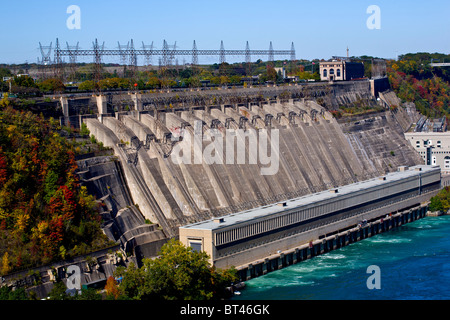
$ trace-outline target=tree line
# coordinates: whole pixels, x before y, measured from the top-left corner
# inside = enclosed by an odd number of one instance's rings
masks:
[[[418,53],[400,56],[398,61],[389,61],[387,67],[387,72],[391,87],[396,93],[399,98],[404,101],[413,102],[420,113],[430,118],[435,118],[446,117],[450,120],[450,87],[449,83],[450,79],[450,68],[432,67],[431,62],[450,61],[450,56],[441,54]]]
[[[279,68],[284,68],[287,76],[295,76],[303,80],[321,80],[318,71],[318,60],[317,65],[305,60],[293,62],[286,61],[264,62],[260,59],[249,64],[241,63],[230,64],[226,63],[178,68],[172,67],[162,67],[158,69],[143,70],[131,72],[130,68],[125,66],[110,66],[102,65],[101,79],[94,79],[94,70],[93,65],[87,65],[83,64],[78,67],[76,72],[66,77],[71,82],[64,82],[50,74],[48,79],[34,79],[28,75],[13,75],[7,67],[0,67],[0,85],[1,91],[28,96],[46,93],[59,93],[68,90],[90,91],[99,90],[127,90],[131,89],[146,90],[165,88],[183,88],[200,87],[207,84],[215,86],[228,85],[242,85],[247,82],[255,82],[259,84],[265,84],[266,82],[281,83],[285,81]],[[3,82],[3,77],[12,79]]]

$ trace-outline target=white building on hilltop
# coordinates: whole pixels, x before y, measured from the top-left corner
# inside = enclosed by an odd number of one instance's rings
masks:
[[[405,133],[405,137],[422,157],[426,165],[436,165],[440,166],[442,172],[446,174],[450,174],[450,132],[446,131],[445,118],[438,119],[431,121],[423,118],[418,121],[415,127]]]

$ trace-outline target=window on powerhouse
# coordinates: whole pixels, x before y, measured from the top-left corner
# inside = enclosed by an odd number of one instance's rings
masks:
[[[202,251],[202,241],[198,239],[189,239],[189,246],[193,249],[191,250],[198,251]]]

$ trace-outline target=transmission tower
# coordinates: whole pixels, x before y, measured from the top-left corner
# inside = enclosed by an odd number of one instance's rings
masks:
[[[40,51],[42,56],[41,63],[44,65],[50,65],[51,63],[51,56],[50,58],[52,47],[52,41],[49,46],[42,46],[42,45],[39,41]]]
[[[68,50],[69,56],[70,76],[69,75],[70,80],[74,81],[75,80],[76,70],[76,66],[77,54],[76,54],[79,49],[79,42],[77,42],[76,46],[69,46],[69,45],[66,41],[67,52]]]
[[[162,66],[164,67],[168,66],[169,56],[170,53],[168,44],[167,44],[166,40],[163,41],[162,56]]]
[[[274,52],[272,42],[270,42],[268,57],[268,60],[269,64],[273,65],[274,59]]]
[[[290,56],[290,72],[293,72],[295,69],[296,61],[296,57],[294,44],[292,41],[291,45]]]
[[[175,57],[176,47],[177,49],[176,40],[173,46],[169,46],[172,50],[170,51],[169,60],[169,65],[172,66],[175,64],[178,64],[175,62],[176,58]]]
[[[64,75],[63,74],[63,63],[61,53],[61,49],[59,45],[59,41],[57,37],[56,42],[54,54],[54,74],[55,78],[57,78],[63,80]]]
[[[247,40],[246,44],[245,55],[245,61],[246,63],[250,63],[251,61],[251,54],[249,44]]]
[[[104,48],[104,41],[101,47],[100,46],[97,39],[96,38],[94,43],[93,41],[94,64],[94,80],[96,84],[97,84],[100,79],[101,81],[102,73],[102,68],[101,64],[102,60],[102,55]]]
[[[251,53],[248,41],[246,43],[245,56],[245,60],[247,68],[247,75],[251,76]]]
[[[225,51],[223,41],[221,41],[220,52],[219,59],[219,63],[222,64],[226,62],[225,53]]]
[[[120,58],[120,63],[123,67],[123,71],[122,76],[125,77],[126,73],[127,57],[127,53],[129,49],[129,42],[125,45],[122,44],[122,46],[118,41],[118,47]]]
[[[166,40],[163,41],[162,56],[162,65],[163,67],[167,67],[173,65],[173,61],[175,60],[176,48],[176,41],[174,45],[169,45]]]
[[[195,74],[196,69],[198,65],[198,52],[195,40],[193,41],[192,58],[192,69]]]
[[[149,65],[153,56],[158,56],[161,69],[177,62],[178,56],[192,56],[193,71],[199,63],[198,56],[218,56],[221,63],[225,62],[225,56],[245,56],[245,63],[248,70],[247,74],[251,75],[251,57],[265,57],[269,56],[269,60],[274,60],[274,56],[286,56],[290,55],[292,61],[295,61],[295,50],[292,42],[291,50],[273,50],[272,43],[269,50],[251,50],[247,40],[245,50],[225,50],[222,40],[220,49],[206,50],[198,50],[196,43],[194,40],[192,50],[178,49],[176,43],[172,47],[164,40],[162,50],[155,49],[152,42],[150,49],[143,43],[143,48],[136,49],[132,41],[124,45],[118,44],[118,49],[112,49],[105,50],[104,43],[101,45],[96,38],[91,49],[80,49],[78,44],[72,47],[67,44],[67,48],[62,49],[57,39],[54,55],[54,61],[51,60],[52,44],[45,46],[39,43],[41,55],[41,59],[37,59],[44,78],[47,74],[48,66],[54,67],[59,77],[62,77],[64,57],[69,57],[70,64],[75,66],[76,62],[79,57],[93,57],[94,66],[93,79],[98,82],[102,75],[102,57],[107,56],[120,57],[121,62],[124,67],[130,65],[132,69],[132,74],[135,74],[137,67],[137,56],[145,56],[146,61]]]
[[[49,46],[43,46],[39,41],[39,47],[41,55],[41,59],[39,60],[38,58],[38,62],[40,71],[40,75],[43,80],[47,77],[47,70],[51,64],[51,60],[52,42],[51,42]]]
[[[151,44],[152,45],[145,45],[143,41],[142,44],[142,50],[144,50],[145,58],[145,62],[147,66],[153,65],[152,64],[153,46],[153,40]]]
[[[131,39],[130,47],[129,52],[129,58],[130,70],[131,74],[130,75],[131,79],[134,79],[137,74],[137,57],[134,46],[133,39]]]
[[[295,49],[293,41],[291,44],[290,57],[290,61],[293,62],[296,60],[296,56]]]
[[[226,75],[227,71],[227,69],[225,65],[226,60],[225,55],[225,51],[223,43],[223,41],[221,41],[221,44],[219,54],[219,74],[222,75]]]

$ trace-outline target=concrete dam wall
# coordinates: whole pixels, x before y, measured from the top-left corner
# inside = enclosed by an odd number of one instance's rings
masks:
[[[135,205],[127,187],[127,182],[123,180],[124,178],[122,162],[116,160],[116,156],[100,156],[77,161],[79,170],[78,173],[81,183],[86,186],[90,194],[94,194],[98,202],[102,204],[102,228],[108,238],[120,244],[121,249],[125,252],[134,252],[137,264],[146,256],[155,256],[161,247],[167,240],[165,234],[154,225],[147,224],[143,216],[139,210]]]
[[[188,111],[142,112],[116,113],[116,117],[107,117],[84,119],[91,133],[106,146],[111,146],[123,165],[124,173],[133,201],[138,204],[144,217],[160,225],[167,237],[177,236],[179,226],[265,205],[382,175],[397,170],[397,166],[423,164],[421,159],[404,139],[401,123],[413,122],[413,118],[389,111],[347,119],[339,122],[323,107],[312,101],[293,101],[287,103],[271,103],[209,107],[191,107]]]
[[[371,171],[375,170],[380,173],[391,172],[400,166],[411,166],[415,164],[423,164],[423,161],[418,153],[407,145],[408,141],[404,138],[402,126],[409,127],[412,123],[409,115],[403,110],[399,110],[394,112],[389,111],[366,116],[353,117],[340,121],[340,125],[353,151],[361,162],[365,171]],[[415,115],[411,118],[417,119]]]

